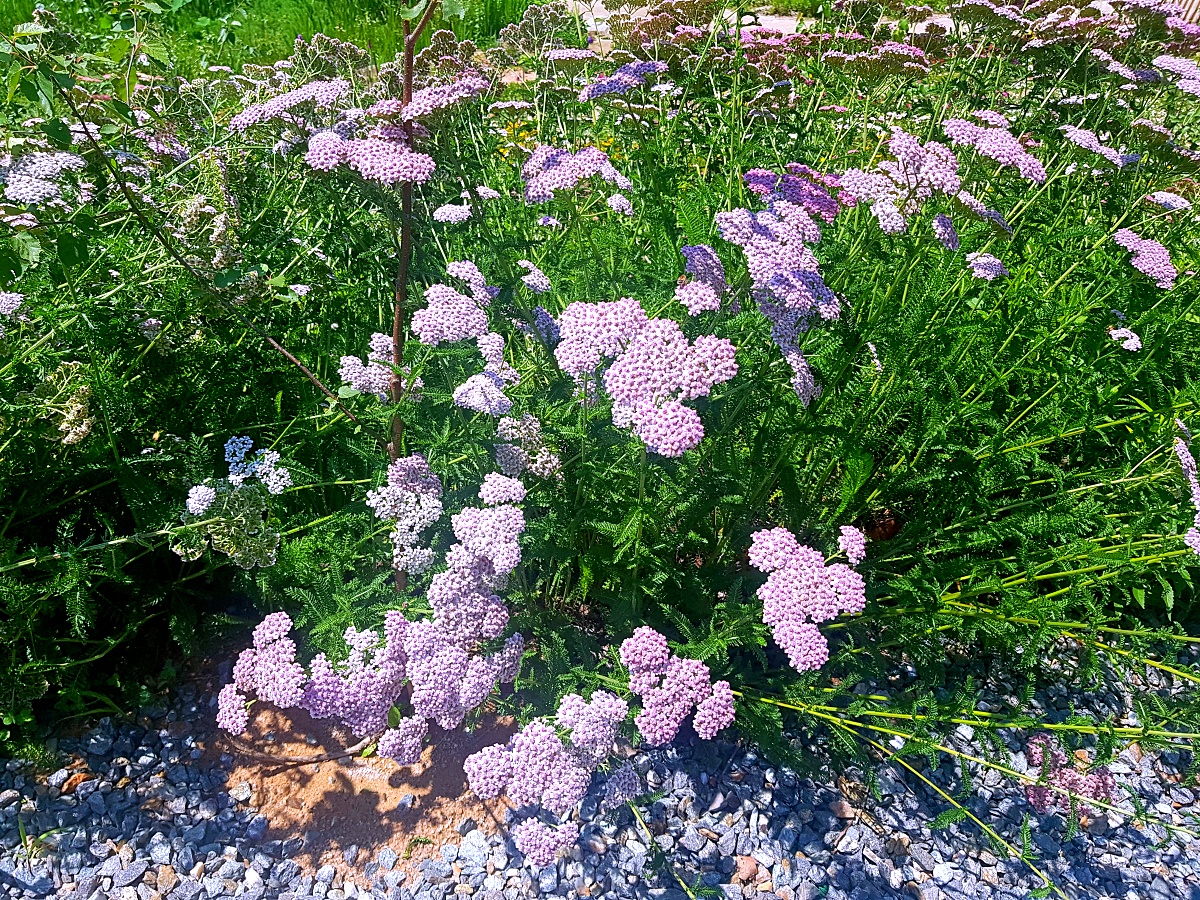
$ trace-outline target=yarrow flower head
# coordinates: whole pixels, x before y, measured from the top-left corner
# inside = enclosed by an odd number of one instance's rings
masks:
[[[574,153],[568,150],[540,144],[533,152],[522,168],[522,174],[526,184],[524,194],[526,203],[533,204],[548,202],[558,192],[572,190],[595,175],[607,183],[615,185],[619,190],[629,190],[633,183],[614,168],[607,155],[595,147],[585,147]]]
[[[548,277],[532,262],[528,260],[519,260],[518,265],[526,270],[526,274],[520,277],[522,281],[528,289],[537,294],[545,293],[551,290],[552,285]]]
[[[991,281],[999,277],[1006,276],[1010,274],[1001,261],[993,255],[986,253],[979,252],[967,254],[967,262],[975,278]]]
[[[981,155],[997,162],[1002,166],[1011,166],[1017,169],[1021,176],[1035,183],[1041,184],[1046,180],[1047,174],[1042,163],[1029,153],[1019,139],[1010,133],[1005,127],[981,126],[963,119],[951,118],[942,123],[943,130],[954,146],[971,146]]]
[[[936,238],[946,249],[957,251],[960,246],[959,236],[950,217],[944,214],[938,214],[933,220],[931,226]]]
[[[539,869],[550,865],[555,859],[560,851],[572,845],[579,839],[579,824],[570,822],[554,827],[548,825],[535,817],[518,823],[511,831],[514,843],[530,864]]]
[[[1121,345],[1125,350],[1132,351],[1136,351],[1142,349],[1142,343],[1140,337],[1130,329],[1122,327],[1123,328],[1114,328],[1109,331],[1110,338],[1121,343]]]
[[[828,644],[816,625],[843,613],[858,614],[865,607],[865,585],[860,575],[848,566],[838,563],[827,566],[821,553],[799,543],[791,532],[782,527],[753,533],[749,558],[752,566],[770,574],[757,592],[763,603],[763,622],[771,627],[776,643],[786,652],[793,667],[801,672],[820,668],[828,658]]]
[[[434,220],[442,223],[459,224],[471,218],[472,212],[471,206],[467,203],[458,204],[450,203],[441,206],[434,210],[433,215]]]
[[[1200,476],[1198,476],[1197,465],[1185,439],[1177,437],[1174,442],[1174,449],[1186,481],[1187,481],[1194,513],[1193,526],[1186,532],[1184,540],[1187,546],[1200,557]],[[1185,426],[1180,425],[1187,437],[1191,437]]]
[[[622,193],[615,193],[609,197],[606,202],[609,208],[618,213],[628,216],[632,216],[634,212],[630,202]]]
[[[689,281],[681,279],[675,290],[675,298],[686,307],[690,315],[695,316],[704,311],[714,311],[720,309],[720,299],[727,289],[725,270],[719,257],[711,246],[704,245],[681,246],[681,252],[686,261],[685,272],[692,277]]]
[[[1115,793],[1116,784],[1108,768],[1102,766],[1085,773],[1076,768],[1072,761],[1047,734],[1039,734],[1030,739],[1026,746],[1025,755],[1028,763],[1040,771],[1038,783],[1026,785],[1026,796],[1029,803],[1039,815],[1045,815],[1057,805],[1064,812],[1072,811],[1081,817],[1089,814],[1088,800],[1110,804]]]
[[[701,661],[679,657],[670,653],[665,636],[647,626],[641,626],[621,644],[619,657],[630,673],[629,685],[632,692],[641,696],[643,708],[634,721],[647,744],[655,747],[672,741],[688,715],[695,711],[693,723],[700,737],[710,738],[734,721],[733,697],[727,682],[711,684],[708,667]]]
[[[278,465],[282,455],[275,451],[260,449],[252,457],[246,457],[254,445],[252,439],[244,436],[234,436],[225,443],[225,458],[229,466],[228,482],[235,487],[240,487],[248,478],[257,478],[271,494],[279,494],[292,485],[291,473]]]
[[[1191,209],[1192,205],[1190,201],[1180,195],[1165,191],[1159,191],[1148,195],[1146,199],[1155,204],[1169,211],[1174,212],[1186,211]]]
[[[196,485],[189,490],[186,503],[188,512],[192,515],[198,516],[202,515],[211,507],[217,496],[217,492],[215,488],[209,485]]]
[[[840,527],[839,548],[846,556],[851,566],[856,566],[866,557],[866,546],[864,534],[858,529],[852,526],[845,525]]]
[[[1158,287],[1167,290],[1171,289],[1177,276],[1177,272],[1171,260],[1168,250],[1159,242],[1142,238],[1130,229],[1122,228],[1114,234],[1113,239],[1120,246],[1133,253],[1131,264],[1154,281]]]
[[[610,77],[602,75],[582,89],[577,97],[580,102],[587,102],[609,94],[623,95],[635,88],[644,85],[646,75],[663,73],[669,68],[666,62],[651,60],[636,60],[620,66]]]
[[[339,361],[339,376],[343,382],[354,389],[363,393],[376,395],[382,402],[390,402],[391,383],[394,376],[392,367],[393,349],[391,335],[377,332],[371,335],[366,364],[357,356],[342,356]],[[401,392],[410,399],[419,399],[423,381],[418,377],[411,380],[401,375],[400,382]]]

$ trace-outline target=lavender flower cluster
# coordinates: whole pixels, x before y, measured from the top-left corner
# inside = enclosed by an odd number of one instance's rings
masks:
[[[554,721],[565,733],[565,740],[549,723],[531,721],[505,744],[490,745],[465,759],[464,766],[470,788],[484,800],[505,794],[516,806],[539,806],[561,820],[586,795],[592,775],[611,756],[621,727],[630,712],[628,702],[609,691],[596,690],[588,701],[578,694],[569,694],[560,699]],[[701,662],[671,655],[665,637],[648,627],[641,627],[620,646],[620,658],[630,671],[630,690],[642,697],[643,709],[634,721],[648,744],[659,745],[671,741],[690,713],[698,735],[708,740],[734,720],[734,696],[727,681],[709,682],[709,669]],[[528,862],[538,867],[548,865],[560,851],[575,841],[579,833],[570,824],[551,826],[534,816],[514,826],[513,835]],[[605,806],[609,809],[641,794],[641,782],[628,762],[611,773],[606,783]]]
[[[1127,327],[1111,328],[1108,333],[1112,340],[1120,342],[1124,350],[1131,351],[1136,351],[1142,349],[1142,343],[1140,336]]]
[[[376,632],[347,629],[345,638],[350,654],[336,667],[321,653],[312,660],[308,673],[295,661],[296,646],[287,635],[292,623],[282,612],[268,616],[255,632],[254,646],[242,654],[234,671],[234,681],[220,692],[219,724],[231,731],[244,730],[247,720],[245,706],[249,692],[280,706],[298,706],[318,718],[337,718],[359,736],[379,735],[379,752],[407,765],[418,760],[430,719],[444,729],[455,729],[498,685],[515,679],[525,645],[520,633],[508,637],[500,650],[490,654],[479,652],[484,642],[499,638],[508,623],[508,609],[497,593],[521,558],[517,540],[524,527],[524,516],[516,506],[506,503],[486,508],[467,507],[451,519],[457,541],[445,554],[446,569],[434,575],[426,593],[434,614],[432,620],[411,622],[396,610],[386,613],[383,639]],[[368,502],[380,517],[396,519],[398,528],[413,537],[441,512],[441,482],[419,455],[394,461],[387,485],[368,494]],[[394,727],[388,727],[388,716],[407,688],[412,712]],[[509,486],[508,497],[518,493]]]
[[[607,155],[596,147],[585,147],[574,153],[569,150],[539,144],[522,167],[522,176],[525,183],[524,197],[527,204],[538,204],[550,201],[557,192],[573,190],[581,183],[595,176],[621,190],[632,189],[632,182],[615,169]]]
[[[1133,254],[1131,264],[1138,270],[1153,280],[1159,288],[1167,290],[1173,288],[1177,273],[1167,249],[1159,242],[1149,239],[1144,239],[1128,228],[1121,228],[1114,234],[1113,239],[1117,244]]]
[[[422,455],[414,454],[393,460],[389,467],[385,484],[367,493],[366,502],[380,520],[393,521],[394,527],[389,536],[393,546],[393,565],[396,570],[416,574],[427,571],[433,561],[434,555],[432,549],[421,546],[420,533],[438,521],[442,515],[442,483]]]
[[[623,95],[636,88],[646,84],[646,75],[665,73],[669,67],[666,62],[655,60],[636,60],[620,66],[610,76],[600,75],[580,91],[577,99],[581,102],[587,102],[609,94]]]
[[[798,170],[789,174],[810,183],[808,188],[795,188],[795,182],[778,178],[775,191],[764,190],[769,183],[762,170],[752,170],[749,176],[752,190],[763,195],[768,208],[757,212],[742,208],[716,214],[715,221],[722,238],[743,249],[757,306],[771,323],[771,335],[792,370],[792,387],[805,407],[820,392],[801,348],[801,337],[810,327],[813,319],[836,320],[841,314],[840,300],[822,279],[816,255],[809,245],[819,242],[822,232],[813,217],[814,213],[827,221],[837,212],[829,207],[833,199],[827,192],[812,190],[819,185],[810,177],[806,177]],[[848,192],[840,192],[838,197],[855,202]]]
[[[671,653],[665,636],[649,626],[641,626],[620,645],[620,659],[629,671],[629,689],[641,698],[643,708],[635,718],[635,723],[645,742],[651,746],[661,746],[673,740],[689,714],[693,714],[693,725],[700,738],[711,739],[722,729],[732,724],[735,716],[734,697],[727,681],[710,682],[709,668],[701,661],[678,656]]]
[[[12,317],[22,305],[25,299],[24,295],[20,293],[11,291],[0,291],[0,315],[7,319]],[[0,324],[0,338],[3,338],[6,332],[4,326]]]
[[[391,335],[376,332],[371,335],[366,364],[357,356],[342,356],[339,361],[339,376],[344,383],[362,393],[375,395],[384,403],[390,402],[392,377],[393,340]],[[401,393],[417,400],[423,383],[421,378],[408,379],[401,376]]]
[[[973,277],[988,281],[992,281],[1000,277],[1008,276],[1010,273],[1001,261],[993,255],[985,252],[975,252],[967,255],[967,262]]]
[[[394,139],[371,137],[363,139],[347,139],[332,130],[315,133],[309,140],[305,160],[311,167],[320,171],[331,171],[342,165],[346,165],[367,180],[390,186],[406,182],[420,184],[429,180],[436,167],[431,156],[411,150],[398,134],[391,135]]]
[[[917,77],[929,74],[931,66],[925,52],[918,47],[889,40],[875,45],[865,51],[849,54],[839,51],[827,51],[822,58],[828,65],[867,79],[876,80],[891,76],[906,77]]]
[[[537,868],[542,868],[552,863],[560,851],[571,846],[579,839],[579,824],[570,822],[555,826],[551,826],[536,818],[530,818],[519,823],[512,828],[511,834],[518,850]]]
[[[612,402],[612,422],[618,427],[631,427],[650,452],[675,458],[698,445],[705,432],[697,412],[681,402],[707,396],[715,385],[730,380],[737,372],[734,347],[729,341],[704,334],[690,344],[677,323],[669,319],[650,319],[637,301],[625,297],[618,301],[593,303],[573,302],[559,317],[561,339],[554,351],[560,367],[580,383],[586,396],[588,381],[607,357],[614,360],[603,374],[603,384]]]
[[[870,202],[872,212],[884,232],[888,234],[903,234],[908,228],[907,218],[919,212],[923,204],[937,192],[950,196],[956,195],[961,186],[956,155],[943,145],[932,140],[922,145],[917,138],[893,126],[887,146],[894,159],[878,162],[877,172],[865,172],[859,169],[848,169],[840,178],[840,187],[858,200]]]
[[[828,659],[828,645],[817,625],[843,613],[858,614],[865,607],[865,585],[861,576],[849,566],[839,563],[828,565],[818,551],[800,544],[792,533],[784,527],[754,532],[749,555],[750,564],[769,575],[757,593],[763,604],[763,622],[770,626],[776,643],[785,651],[793,668],[801,672],[819,669]],[[861,560],[866,548],[860,546],[860,538],[843,532],[840,543],[848,558]]]
[[[720,299],[727,290],[725,270],[719,257],[710,245],[686,245],[681,247],[681,252],[686,261],[685,272],[692,278],[680,281],[676,288],[675,299],[683,305],[691,316],[696,316],[705,311],[717,311],[720,307]]]
[[[1029,803],[1039,815],[1045,815],[1058,804],[1064,813],[1073,809],[1078,816],[1088,815],[1091,811],[1084,801],[1089,800],[1107,803],[1112,802],[1116,787],[1115,780],[1107,768],[1102,766],[1084,774],[1069,762],[1066,753],[1056,745],[1050,736],[1041,733],[1030,739],[1026,746],[1025,755],[1030,765],[1040,770],[1039,783],[1025,786],[1026,796]],[[1069,798],[1054,788],[1069,792]]]
[[[292,112],[298,107],[309,104],[317,110],[331,110],[350,90],[349,82],[343,79],[313,81],[291,90],[278,94],[263,102],[249,105],[230,119],[230,128],[236,132],[244,132],[256,125],[275,120],[285,119],[293,122],[297,118]]]
[[[1026,150],[1024,144],[1004,127],[993,125],[978,125],[963,119],[953,118],[944,121],[941,127],[954,146],[966,146],[974,148],[979,154],[1004,166],[1012,166],[1027,180],[1040,184],[1046,180],[1047,175],[1042,163]]]
[[[0,172],[3,178],[5,199],[15,204],[28,205],[43,205],[59,208],[65,207],[63,176],[69,172],[79,172],[87,166],[84,158],[75,154],[63,152],[29,152],[14,161],[10,156],[0,161]]]
[[[1174,442],[1174,450],[1189,488],[1191,503],[1195,513],[1192,527],[1185,533],[1185,545],[1200,557],[1200,478],[1197,471],[1197,464],[1189,449],[1188,445],[1183,438],[1177,437]]]
[[[1137,154],[1123,154],[1116,150],[1103,144],[1095,133],[1086,129],[1070,125],[1064,125],[1059,128],[1070,142],[1101,156],[1119,169],[1127,165],[1138,162],[1141,157]]]
[[[540,422],[530,414],[526,413],[519,419],[508,417],[501,418],[498,424],[497,434],[501,442],[494,445],[497,465],[505,476],[515,477],[528,470],[537,477],[546,478],[561,477],[561,462],[558,456],[544,441]]]

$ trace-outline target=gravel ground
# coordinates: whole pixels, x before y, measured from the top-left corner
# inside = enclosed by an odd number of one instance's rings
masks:
[[[303,849],[303,839],[266,840],[268,821],[249,805],[248,785],[226,784],[227,758],[206,765],[191,724],[210,720],[216,700],[184,687],[169,710],[147,710],[156,728],[102,723],[79,740],[60,740],[59,751],[84,756],[95,779],[68,786],[68,769],[36,778],[22,761],[5,761],[0,770],[0,897],[144,900],[201,900],[206,897],[428,900],[475,896],[492,900],[537,896],[687,900],[689,896],[734,900],[918,897],[923,900],[1024,897],[1041,883],[1025,864],[995,847],[970,821],[933,831],[929,822],[949,804],[916,778],[881,769],[877,796],[863,796],[855,772],[845,772],[834,786],[817,784],[735,745],[681,739],[675,746],[633,758],[653,798],[639,806],[640,821],[627,806],[605,816],[597,812],[601,778],[582,807],[583,833],[574,854],[539,872],[527,868],[509,839],[483,833],[469,819],[459,826],[461,840],[406,874],[391,849],[346,851],[353,877],[325,868],[305,875],[292,857]],[[1030,818],[1033,860],[1072,898],[1200,898],[1200,842],[1169,837],[1162,828],[1098,816],[1069,841],[1060,817]],[[1196,793],[1179,782],[1190,760],[1177,752],[1143,756],[1126,751],[1112,768],[1119,784],[1139,795],[1151,812],[1177,824],[1196,827]],[[1019,784],[977,768],[966,805],[1018,846],[1021,822],[1031,813]],[[923,758],[908,761],[953,795],[962,788],[962,772],[950,761],[931,773]],[[1114,690],[1090,697],[1095,715],[1128,716],[1127,701]],[[1041,698],[1052,719],[1065,717],[1070,706],[1065,690]],[[17,818],[41,844],[31,863],[24,857]],[[969,727],[951,736],[963,748],[976,745]],[[1026,762],[1013,742],[1013,765],[1020,770]]]

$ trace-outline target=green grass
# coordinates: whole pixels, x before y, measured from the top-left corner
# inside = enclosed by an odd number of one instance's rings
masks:
[[[343,0],[251,0],[241,4],[226,0],[189,0],[179,10],[157,17],[168,42],[177,73],[188,78],[213,65],[239,66],[245,63],[271,63],[290,54],[297,34],[309,38],[318,32],[370,49],[378,63],[392,60],[400,45],[402,31],[401,4],[382,0],[348,3]],[[471,0],[464,18],[436,21],[434,27],[451,28],[460,39],[468,38],[486,46],[503,26],[519,20],[531,0]],[[111,6],[52,2],[44,4],[74,29],[96,33],[115,28]],[[0,0],[0,30],[7,31],[30,19],[36,0]]]

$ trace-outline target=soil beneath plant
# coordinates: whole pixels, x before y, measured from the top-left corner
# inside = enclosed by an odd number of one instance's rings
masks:
[[[489,835],[503,824],[506,805],[503,800],[482,801],[468,790],[462,764],[466,757],[485,746],[506,741],[516,728],[512,719],[485,715],[475,730],[446,732],[432,725],[424,754],[416,765],[403,767],[385,758],[357,756],[287,767],[273,765],[246,749],[283,757],[308,757],[338,752],[358,742],[351,734],[297,710],[284,712],[264,704],[253,704],[247,731],[236,739],[217,731],[208,747],[210,753],[229,753],[233,758],[226,788],[232,792],[245,781],[251,788],[248,803],[270,822],[265,840],[304,837],[304,848],[291,858],[311,875],[328,863],[344,877],[361,871],[362,864],[387,845],[401,858],[396,866],[413,871],[421,860],[437,856],[443,843],[460,841],[459,827],[467,820]],[[358,854],[348,863],[345,853],[355,846]]]

